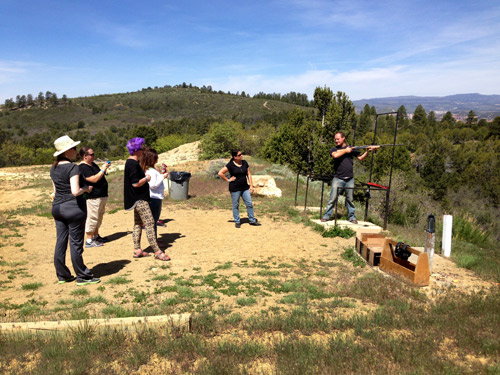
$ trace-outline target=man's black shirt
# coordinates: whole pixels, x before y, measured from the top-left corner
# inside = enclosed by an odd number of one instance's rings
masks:
[[[355,149],[350,152],[352,153],[347,153],[338,158],[334,158],[334,164],[335,172],[334,177],[341,179],[346,180],[350,179],[354,177],[353,170],[353,158],[360,155],[360,151]],[[330,156],[334,152],[339,150],[346,149],[348,146],[344,147],[335,147],[330,150]]]

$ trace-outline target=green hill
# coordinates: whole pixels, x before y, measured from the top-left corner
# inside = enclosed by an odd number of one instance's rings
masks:
[[[275,100],[256,99],[241,95],[213,91],[205,88],[192,87],[182,86],[143,89],[136,92],[114,94],[59,100],[54,104],[34,105],[23,108],[2,109],[0,113],[0,128],[4,133],[3,137],[17,141],[21,138],[49,132],[53,135],[72,132],[83,129],[92,135],[110,128],[114,133],[140,125],[164,125],[168,122],[171,132],[186,132],[203,134],[212,122],[230,119],[240,122],[247,126],[263,121],[277,125],[285,119],[287,113],[300,106]]]

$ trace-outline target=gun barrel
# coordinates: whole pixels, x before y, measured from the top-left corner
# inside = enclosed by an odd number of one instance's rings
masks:
[[[358,146],[354,146],[351,148],[358,149],[367,149],[368,147],[375,146],[383,147],[396,146],[405,146],[402,144],[381,144],[379,145],[370,145]]]

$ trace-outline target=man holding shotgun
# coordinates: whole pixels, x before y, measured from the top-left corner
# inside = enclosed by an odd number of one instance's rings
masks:
[[[327,222],[332,216],[335,203],[338,197],[337,193],[341,194],[345,189],[346,195],[346,199],[345,203],[348,211],[348,219],[351,223],[358,224],[355,215],[355,209],[353,201],[354,176],[353,171],[353,158],[356,157],[359,161],[363,161],[367,157],[368,153],[381,147],[379,146],[366,146],[367,151],[361,154],[358,148],[347,146],[345,134],[342,132],[335,133],[335,140],[336,146],[329,151],[334,160],[335,173],[332,182],[332,186],[326,210],[321,222]]]

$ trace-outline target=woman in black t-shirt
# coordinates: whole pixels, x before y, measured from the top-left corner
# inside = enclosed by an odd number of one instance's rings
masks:
[[[229,189],[232,200],[232,204],[233,216],[236,228],[240,228],[241,226],[239,211],[239,201],[241,196],[246,206],[250,225],[259,226],[260,224],[254,215],[253,205],[251,197],[251,193],[253,193],[252,178],[248,163],[244,160],[241,150],[231,151],[232,159],[217,173],[221,178],[229,183]],[[225,174],[229,172],[230,177],[228,179]]]
[[[154,229],[154,221],[149,204],[150,198],[148,182],[152,179],[146,175],[139,162],[143,153],[142,148],[144,144],[144,139],[138,137],[128,140],[127,146],[130,156],[126,161],[124,173],[124,206],[125,210],[134,210],[134,216],[133,238],[134,246],[134,258],[148,257],[150,254],[142,250],[140,246],[142,230],[142,225],[144,224],[145,229],[148,240],[154,252],[155,259],[163,261],[169,261],[170,257],[161,250],[158,246]]]
[[[53,199],[52,214],[55,220],[57,236],[54,257],[54,263],[58,279],[60,284],[76,280],[78,285],[82,285],[99,283],[100,279],[94,277],[83,261],[83,246],[86,215],[86,204],[81,194],[91,192],[92,187],[86,186],[80,187],[79,167],[71,162],[77,155],[76,147],[80,142],[74,142],[69,136],[62,136],[54,142],[56,150],[54,154],[56,160],[52,166],[50,172],[53,185]],[[72,275],[65,262],[68,240],[70,246],[71,260],[76,277]]]
[[[82,162],[79,166],[80,173],[83,181],[87,184],[93,187],[92,192],[86,196],[87,214],[87,218],[85,228],[87,239],[85,243],[85,247],[98,247],[103,245],[104,239],[99,234],[99,229],[101,225],[108,197],[108,183],[105,177],[106,172],[110,165],[110,162],[104,164],[101,169],[94,161],[95,159],[94,149],[87,147],[82,147],[79,152]]]

